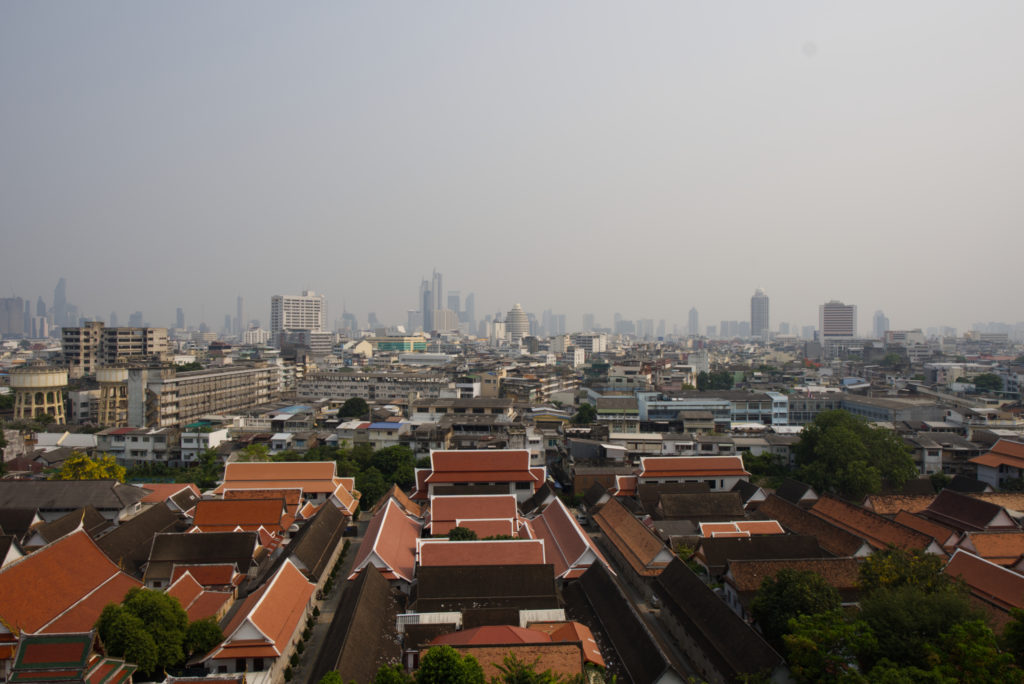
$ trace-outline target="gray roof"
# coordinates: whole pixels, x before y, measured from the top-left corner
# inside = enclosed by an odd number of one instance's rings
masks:
[[[296,557],[306,569],[306,574],[314,583],[318,583],[320,578],[327,568],[327,564],[337,546],[341,541],[348,522],[348,517],[334,505],[322,505],[314,516],[302,528],[287,547],[287,555]]]
[[[415,611],[420,612],[455,611],[485,608],[552,609],[560,607],[556,591],[553,565],[420,567],[417,574],[418,582],[415,586]]]
[[[188,526],[178,514],[163,504],[156,504],[133,518],[120,524],[115,529],[97,539],[97,545],[112,561],[122,567],[124,571],[135,576],[140,574],[139,568],[149,557],[153,539],[156,534],[164,532],[183,532]]]
[[[828,553],[819,546],[817,538],[812,536],[790,535],[760,535],[747,538],[739,537],[723,537],[702,539],[698,552],[705,560],[712,575],[724,573],[728,561],[737,560],[765,560],[815,558],[828,557]]]
[[[98,510],[120,510],[133,506],[148,494],[148,490],[128,485],[112,480],[9,480],[0,482],[0,500],[4,508],[29,508],[41,510],[70,510],[90,506]]]
[[[174,564],[204,564],[233,563],[239,572],[247,572],[252,564],[259,536],[254,532],[213,532],[200,534],[178,533],[159,533],[154,536],[145,573],[145,578],[169,578]]]

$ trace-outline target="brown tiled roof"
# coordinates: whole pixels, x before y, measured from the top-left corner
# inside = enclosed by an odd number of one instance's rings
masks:
[[[128,573],[137,576],[141,575],[140,567],[148,560],[154,536],[162,532],[183,532],[188,526],[177,513],[164,505],[159,504],[150,507],[131,519],[120,524],[114,529],[97,540],[97,545],[111,560],[118,564]]]
[[[655,576],[663,570],[669,559],[661,558],[667,549],[664,543],[649,529],[638,520],[614,498],[603,505],[593,516],[594,520],[609,541],[625,559],[637,574],[647,576]]]
[[[790,569],[800,571],[811,571],[822,577],[829,585],[841,591],[851,591],[856,590],[859,576],[859,564],[855,558],[836,558],[781,559],[771,560],[729,560],[727,576],[738,592],[755,592],[759,590],[764,579],[775,576],[781,569]]]
[[[929,536],[860,507],[830,496],[826,496],[819,499],[811,509],[811,513],[824,519],[836,526],[862,538],[876,549],[884,549],[890,546],[910,550],[925,550],[933,540]]]
[[[560,607],[555,585],[555,579],[552,564],[542,565],[424,567],[418,571],[414,608],[416,612],[456,611],[486,608],[512,608],[516,610],[542,610]]]
[[[1024,444],[1004,439],[1000,439],[992,446],[991,451],[968,460],[972,463],[997,468],[1002,465],[1007,465],[1014,468],[1024,468]]]
[[[284,512],[284,497],[280,496],[275,498],[263,499],[209,499],[198,502],[192,523],[205,532],[222,531],[233,531],[237,528],[244,530],[257,530],[261,527],[274,531],[281,531]]]
[[[890,495],[869,495],[864,502],[864,508],[884,516],[895,516],[900,510],[917,513],[925,509],[935,498],[935,494],[925,495],[888,494]]]
[[[349,519],[341,510],[333,506],[327,505],[320,507],[316,514],[300,530],[287,547],[286,553],[300,562],[310,580],[316,584],[327,568],[327,564],[336,548],[341,541]]]
[[[836,556],[852,556],[857,554],[865,544],[861,538],[771,493],[758,509],[758,515],[777,521],[794,534],[814,536],[822,548]]]
[[[1003,511],[1001,506],[981,499],[944,489],[936,497],[930,506],[922,512],[927,517],[941,523],[952,527],[960,531],[976,531],[988,529]]]
[[[386,503],[389,497],[394,499],[409,515],[416,517],[421,517],[423,512],[420,506],[412,501],[398,485],[394,484],[390,490],[377,502],[371,510],[371,514],[376,514],[381,507]]]
[[[899,511],[893,519],[893,520],[898,523],[927,535],[931,537],[944,547],[953,543],[959,538],[959,533],[948,527],[919,515],[905,511]]]
[[[1008,510],[1024,513],[1024,492],[989,492],[987,493],[970,493],[969,496],[1004,508]]]
[[[1024,577],[958,548],[943,571],[949,576],[962,578],[969,588],[972,594],[999,609],[1007,612],[1012,608],[1024,608]]]
[[[543,540],[547,562],[554,564],[556,574],[559,578],[578,576],[595,561],[605,563],[604,557],[560,499],[556,498],[547,505],[541,514],[533,519],[529,527],[534,536]]]
[[[41,523],[32,528],[32,532],[39,535],[47,544],[73,531],[81,525],[91,538],[95,538],[114,525],[91,506],[85,506],[62,516],[53,521]]]
[[[755,630],[730,609],[724,601],[681,561],[677,558],[655,582],[655,591],[663,603],[663,609],[670,612],[713,668],[713,674],[700,669],[698,674],[709,679],[716,672],[727,681],[738,679],[743,675],[770,672],[782,664],[783,660]]]
[[[729,561],[742,560],[794,559],[803,558],[819,558],[827,555],[814,537],[794,535],[766,535],[753,537],[718,537],[701,540],[694,556],[705,564],[712,575],[718,575],[724,572]]]
[[[743,467],[742,456],[716,456],[710,457],[696,456],[682,457],[641,457],[641,469],[637,476],[641,478],[690,477],[705,477],[720,476],[725,477],[750,475]]]
[[[492,565],[536,565],[546,563],[544,542],[537,540],[529,539],[462,541],[448,541],[441,539],[419,539],[419,563],[420,567],[439,566]]]
[[[568,676],[580,675],[583,671],[583,653],[580,644],[558,643],[518,643],[498,645],[457,645],[452,647],[464,655],[470,655],[477,659],[483,669],[485,681],[491,681],[493,677],[500,677],[503,672],[497,668],[503,665],[506,657],[512,655],[527,663],[534,663],[534,668],[538,673],[549,669],[552,673]],[[459,634],[440,637],[442,639]]]
[[[1013,566],[1024,553],[1024,531],[1012,531],[968,532],[958,545],[980,557],[1002,566]]]
[[[668,519],[686,519],[698,521],[738,519],[743,519],[745,515],[742,498],[739,492],[682,493],[661,494],[658,509],[661,518]]]

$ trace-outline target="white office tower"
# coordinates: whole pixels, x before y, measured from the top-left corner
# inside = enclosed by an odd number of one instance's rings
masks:
[[[273,295],[271,302],[271,332],[273,343],[279,345],[282,334],[303,331],[320,331],[324,330],[325,300],[324,295],[317,295],[313,290],[306,290],[301,296]]]
[[[514,345],[519,344],[523,338],[529,335],[529,319],[518,302],[508,313],[506,317],[506,329],[509,342]]]
[[[819,336],[822,341],[829,338],[856,338],[856,324],[857,318],[856,305],[846,305],[834,299],[824,304],[819,306]]]
[[[751,336],[755,338],[767,338],[770,332],[769,311],[769,298],[761,287],[757,289],[751,299]]]

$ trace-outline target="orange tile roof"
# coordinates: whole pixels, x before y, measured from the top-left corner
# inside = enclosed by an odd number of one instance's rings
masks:
[[[87,631],[93,627],[104,607],[109,603],[120,603],[131,588],[142,587],[141,582],[120,572],[44,627],[41,631],[49,633]]]
[[[918,513],[926,509],[935,498],[935,495],[896,495],[869,495],[864,502],[864,508],[884,516],[893,516],[902,510],[912,513]]]
[[[221,564],[202,564],[174,565],[170,579],[172,583],[187,572],[202,586],[227,586],[239,583],[244,576],[235,572],[233,564],[225,563]]]
[[[932,541],[931,537],[860,507],[845,502],[830,496],[823,496],[815,503],[810,512],[836,526],[862,538],[876,549],[884,549],[891,545],[904,549],[926,550]]]
[[[504,540],[452,541],[429,539],[419,539],[418,544],[419,566],[439,566],[490,565],[538,565],[546,563],[544,543],[539,540]]]
[[[1024,553],[1024,531],[995,531],[991,532],[967,532],[958,546],[980,557],[1002,566],[1012,566]]]
[[[225,465],[224,482],[213,491],[219,495],[228,489],[248,489],[263,488],[286,489],[300,488],[305,494],[314,493],[329,494],[337,488],[339,478],[335,477],[336,465],[334,461],[320,462],[230,462]]]
[[[1024,608],[1024,577],[1018,574],[958,548],[942,572],[953,577],[961,577],[973,595],[1004,611],[1008,611],[1012,608]]]
[[[460,519],[451,523],[439,522],[432,529],[432,535],[437,536],[448,534],[453,527],[463,527],[471,530],[476,533],[478,539],[485,539],[489,537],[504,536],[515,536],[518,530],[516,521],[508,519]]]
[[[544,541],[548,562],[553,563],[556,577],[564,577],[567,573],[578,570],[584,571],[597,561],[608,565],[603,556],[560,499],[555,498],[540,514],[532,520],[531,529],[536,537]]]
[[[445,535],[460,520],[508,520],[514,522],[513,531],[519,519],[517,500],[515,494],[503,494],[499,495],[469,495],[435,496],[430,499],[429,520],[428,524],[432,535]]]
[[[892,520],[898,523],[932,537],[944,548],[954,543],[959,537],[959,533],[953,529],[931,520],[907,511],[899,511]]]
[[[96,545],[85,531],[78,529],[31,554],[13,562],[0,569],[0,621],[14,631],[37,632],[66,615],[66,623],[73,623],[86,631],[91,628],[106,602],[120,602],[129,588],[142,584],[122,572]],[[103,602],[91,613],[94,598]]]
[[[142,504],[163,502],[185,489],[190,489],[197,497],[201,496],[201,492],[194,484],[188,483],[146,483],[143,489],[150,490],[151,493],[146,495],[141,501]]]
[[[544,632],[510,625],[492,625],[466,629],[435,637],[429,644],[434,645],[483,645],[529,643],[547,643],[551,641],[550,635]]]
[[[607,538],[623,556],[637,574],[644,576],[655,576],[661,573],[671,560],[671,555],[664,543],[626,509],[613,497],[607,502],[593,515],[593,519]]]
[[[699,524],[701,536],[705,538],[724,537],[746,537],[752,535],[780,535],[786,533],[776,520],[754,521],[746,521],[740,520],[732,522],[711,522]]]
[[[641,469],[638,474],[639,478],[689,477],[732,476],[746,476],[750,474],[745,470],[740,456],[684,457],[641,457]]]
[[[530,466],[530,451],[517,449],[508,450],[444,450],[432,451],[430,455],[431,463],[431,469],[434,473],[449,472],[476,471],[483,470],[497,472],[514,472],[528,470]],[[486,469],[480,466],[486,464]]]
[[[197,527],[210,531],[230,531],[237,526],[246,531],[254,531],[261,526],[277,530],[288,529],[283,525],[284,519],[285,503],[283,495],[275,498],[257,499],[240,498],[232,499],[209,499],[198,502],[193,518],[193,524]]]
[[[1002,465],[1024,469],[1024,444],[1004,439],[999,439],[989,452],[970,459],[969,462],[996,468]]]
[[[524,662],[533,664],[535,671],[540,672],[550,670],[554,673],[572,676],[583,673],[583,657],[581,645],[564,643],[520,643],[507,645],[468,645],[454,646],[455,649],[464,655],[471,655],[477,659],[483,670],[486,682],[503,675],[497,667],[503,665],[506,657],[512,654]]]
[[[414,575],[416,543],[421,534],[422,524],[407,516],[393,500],[389,499],[388,504],[371,519],[359,548],[348,579],[354,579],[368,564],[384,573],[393,573],[396,577],[411,583]]]
[[[634,475],[615,475],[616,490],[613,496],[636,496],[638,485],[638,478]]]
[[[244,657],[264,657],[268,655],[281,655],[287,648],[288,643],[305,614],[315,588],[290,559],[286,559],[278,571],[258,590],[249,596],[225,628],[226,640],[209,655],[206,659],[230,659]],[[266,637],[263,642],[240,638],[240,628],[248,623]],[[249,651],[263,653],[259,656],[248,655]]]
[[[537,622],[528,624],[528,628],[542,631],[550,635],[552,642],[580,642],[582,646],[585,660],[602,668],[606,667],[604,659],[589,627],[579,622]]]

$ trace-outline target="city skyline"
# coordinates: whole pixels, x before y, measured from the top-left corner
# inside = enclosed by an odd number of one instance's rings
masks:
[[[216,329],[244,297],[249,318],[267,319],[272,294],[313,289],[365,316],[401,324],[420,274],[436,266],[453,290],[476,292],[478,315],[521,304],[526,312],[566,312],[572,328],[587,311],[607,326],[615,313],[685,326],[690,306],[706,324],[748,319],[749,293],[757,285],[771,293],[773,323],[814,324],[818,305],[833,298],[859,305],[859,330],[872,330],[871,311],[884,310],[893,328],[969,327],[977,321],[1015,322],[1016,255],[1024,248],[1024,211],[1016,190],[1024,138],[1017,133],[1024,108],[1024,6],[915,1],[894,6],[821,7],[796,3],[735,9],[684,3],[631,7],[570,2],[549,5],[312,5],[298,10],[262,3],[186,3],[169,5],[58,6],[12,2],[0,7],[0,77],[7,105],[0,113],[0,205],[5,206],[2,296],[47,297],[57,277],[67,278],[71,301],[90,318],[141,311],[152,324],[171,324],[178,309]],[[952,269],[949,246],[980,238],[988,244],[983,285],[992,297],[972,297]],[[907,278],[909,263],[937,270]]]

